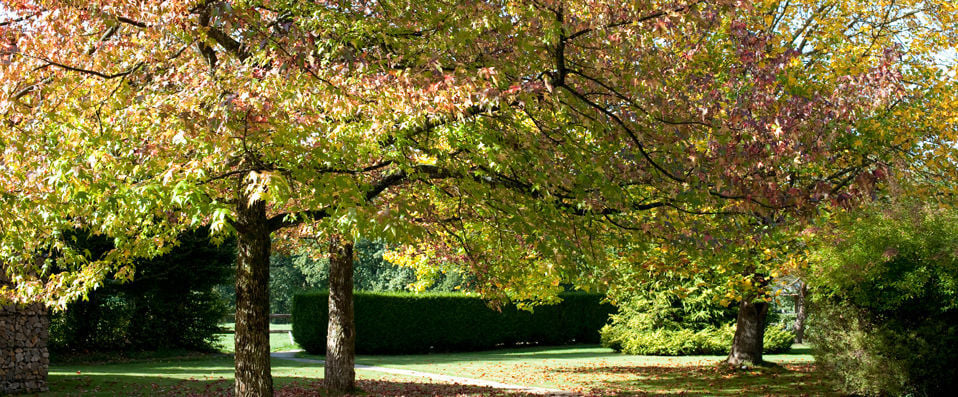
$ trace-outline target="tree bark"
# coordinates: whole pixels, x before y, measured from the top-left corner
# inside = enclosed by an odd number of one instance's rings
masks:
[[[805,327],[805,322],[807,317],[806,306],[807,284],[803,281],[799,279],[799,288],[795,298],[795,307],[796,317],[793,329],[795,336],[795,343],[803,343]]]
[[[339,236],[335,236],[330,239],[329,286],[329,294],[328,309],[329,315],[324,382],[328,390],[333,393],[347,393],[355,390],[355,334],[353,296],[353,242],[344,240]]]
[[[763,343],[767,313],[769,305],[767,302],[750,302],[744,299],[740,304],[736,325],[736,329],[730,354],[726,362],[736,366],[758,364],[762,362]]]
[[[266,213],[265,203],[260,201],[250,204],[248,195],[240,194],[237,210],[236,228],[238,232],[237,248],[235,337],[235,393],[236,397],[273,396],[273,384],[271,376],[269,337],[269,303],[268,298],[269,264],[271,245]]]

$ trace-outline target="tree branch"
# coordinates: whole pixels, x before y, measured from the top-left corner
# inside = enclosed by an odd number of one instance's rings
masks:
[[[637,24],[664,16],[671,12],[680,12],[685,11],[700,3],[705,2],[705,0],[700,0],[686,5],[673,8],[669,10],[659,11],[635,19],[631,19],[614,22],[597,28],[587,28],[574,33],[565,38],[566,41],[570,41],[582,36],[598,30],[610,29],[632,24]]]
[[[145,62],[141,62],[126,71],[109,74],[99,71],[81,68],[68,65],[46,59],[33,57],[25,54],[20,55],[44,61],[46,64],[37,69],[40,69],[51,66],[57,67],[66,70],[80,73],[99,77],[106,80],[124,77],[133,73],[141,67],[145,66]]]
[[[40,13],[36,13],[28,15],[0,22],[0,27],[5,26],[11,25],[34,17],[38,15]]]
[[[563,88],[579,100],[603,114],[624,130],[636,146],[642,157],[657,170],[670,179],[677,182],[685,182],[684,179],[678,177],[666,170],[662,166],[652,159],[639,139],[637,135],[620,117],[611,111],[590,100],[580,93],[567,85],[562,85]]]
[[[275,215],[268,219],[267,224],[268,228],[272,233],[281,229],[298,225],[307,220],[312,221],[316,221],[321,220],[330,216],[328,208],[324,208],[324,209],[304,211],[295,213],[284,213]]]
[[[250,53],[246,51],[243,45],[228,35],[214,28],[209,28],[207,32],[208,37],[212,38],[218,44],[238,58],[240,61],[244,61],[250,57]]]

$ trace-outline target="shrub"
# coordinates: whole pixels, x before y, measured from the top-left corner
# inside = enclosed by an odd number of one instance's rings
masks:
[[[955,212],[918,204],[896,203],[852,219],[846,219],[840,233],[841,239],[820,249],[814,276],[809,283],[814,287],[810,336],[817,362],[844,392],[863,395],[945,395],[958,389],[958,216]]]
[[[498,311],[491,309],[481,297],[451,293],[379,293],[357,292],[355,296],[356,352],[363,354],[396,354],[441,351],[468,351],[520,344],[541,344],[598,343],[598,331],[607,320],[614,307],[608,304],[602,304],[603,295],[580,293],[561,294],[562,302],[556,305],[534,307],[534,312],[519,310],[513,305],[505,305]],[[328,292],[310,292],[294,296],[293,304],[293,335],[297,343],[310,353],[319,354],[325,352],[328,315]]]
[[[728,354],[733,340],[735,329],[733,324],[727,324],[719,327],[710,326],[706,328],[695,330],[688,328],[666,329],[632,329],[607,325],[601,331],[601,341],[603,345],[628,354],[676,356],[683,355],[713,355]],[[790,350],[794,337],[791,332],[777,326],[771,326],[766,329],[764,337],[764,353],[784,353]]]
[[[664,283],[649,283],[650,289],[633,293],[619,308],[619,312],[611,316],[611,322],[601,329],[601,344],[626,354],[657,355],[668,355],[727,354],[731,349],[735,329],[736,309],[732,306],[723,306],[716,303],[715,294],[718,290],[701,288],[707,284],[700,280],[675,277]],[[794,335],[779,326],[768,326],[765,331],[764,348],[765,353],[778,353],[790,350]],[[768,324],[775,323],[774,312],[770,310],[770,315],[766,320]],[[679,296],[677,287],[684,292]]]
[[[109,281],[98,289],[90,293],[87,301],[72,302],[64,312],[54,314],[51,319],[50,348],[55,351],[87,351],[153,350],[179,348],[198,350],[210,350],[219,329],[217,325],[226,312],[226,306],[213,291],[213,286],[227,279],[233,267],[234,249],[231,245],[214,246],[209,243],[205,232],[192,232],[183,236],[180,245],[163,257],[137,262],[134,280],[123,284]],[[95,255],[103,250],[104,241],[81,239],[82,243]]]

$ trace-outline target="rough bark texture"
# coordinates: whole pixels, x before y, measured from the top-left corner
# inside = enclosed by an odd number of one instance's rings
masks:
[[[757,364],[762,362],[763,340],[769,303],[765,302],[748,302],[743,300],[740,304],[736,325],[736,329],[731,350],[727,362],[733,365],[744,365]]]
[[[47,349],[49,318],[46,310],[42,304],[32,304],[27,306],[10,305],[0,307],[0,395],[43,392],[47,390],[46,382],[49,362],[49,354]]]
[[[268,296],[269,262],[271,246],[265,207],[265,203],[261,201],[248,205],[248,196],[241,195],[237,209],[236,227],[238,232],[237,245],[235,337],[235,395],[239,397],[250,396],[273,396],[273,386],[271,374],[269,338],[269,305]]]
[[[337,236],[331,238],[330,244],[329,281],[329,315],[324,382],[328,390],[333,393],[347,393],[355,390],[355,372],[354,368],[355,354],[355,332],[353,304],[353,243]]]
[[[805,326],[805,322],[807,317],[806,304],[807,286],[804,281],[799,281],[799,287],[798,292],[795,298],[795,307],[796,317],[793,329],[795,336],[795,343],[803,343]]]

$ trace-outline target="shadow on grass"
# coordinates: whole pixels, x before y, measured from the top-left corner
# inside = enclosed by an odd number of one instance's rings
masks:
[[[180,379],[117,375],[98,375],[96,376],[79,376],[73,379],[60,379],[51,376],[51,392],[42,396],[113,396],[117,395],[138,396],[231,396],[233,392],[233,379]],[[502,390],[486,387],[436,383],[409,382],[373,379],[359,379],[357,383],[357,392],[347,395],[356,396],[522,396],[533,396],[532,394],[507,392]],[[275,396],[327,396],[322,379],[309,379],[294,377],[274,377],[275,387]]]
[[[463,362],[485,362],[489,361],[501,362],[537,360],[559,360],[592,359],[621,356],[610,349],[595,345],[560,345],[552,346],[516,347],[493,350],[485,350],[461,352],[441,352],[410,354],[357,354],[357,363],[369,365],[384,365],[435,364],[453,364]],[[319,360],[325,360],[324,354],[313,354],[306,352],[297,353],[297,357]]]
[[[230,396],[233,389],[233,358],[226,355],[208,355],[204,356],[189,356],[145,362],[131,362],[121,363],[53,365],[48,380],[49,392],[40,396],[146,396],[163,395],[186,396]],[[375,396],[442,396],[453,395],[476,396],[525,396],[526,394],[508,393],[494,388],[437,383],[413,377],[384,376],[380,378],[359,379],[357,385],[360,390],[356,395]],[[325,396],[322,380],[323,367],[315,365],[274,359],[272,363],[272,372],[277,396]]]
[[[189,360],[216,357],[225,355],[216,351],[200,351],[180,349],[167,349],[151,351],[95,351],[73,352],[50,351],[50,362],[56,366],[114,364],[121,363],[126,364],[140,362],[153,362],[159,360],[181,360],[185,359]]]
[[[835,394],[814,371],[814,366],[809,364],[787,364],[783,366],[774,365],[741,371],[719,365],[711,366],[601,366],[561,368],[553,371],[561,374],[585,376],[593,380],[592,393],[602,395],[608,394],[643,395],[669,395],[673,394],[721,396],[762,395],[832,395]]]

